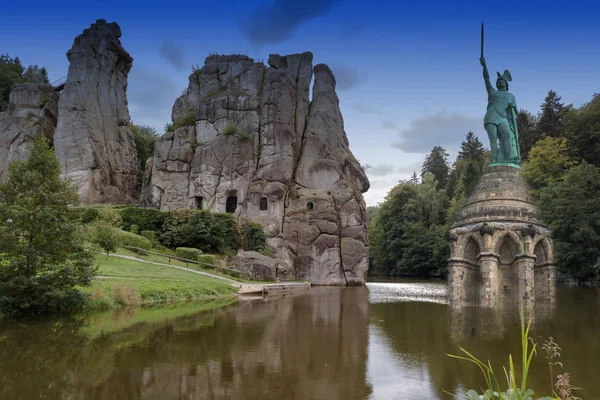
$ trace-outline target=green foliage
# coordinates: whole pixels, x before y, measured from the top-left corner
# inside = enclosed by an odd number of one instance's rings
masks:
[[[93,254],[84,249],[85,236],[71,205],[77,201],[76,189],[69,182],[60,178],[60,164],[45,138],[36,138],[33,143],[29,160],[12,163],[9,168],[10,173],[8,181],[0,186],[0,251],[2,258],[0,265],[0,312],[10,316],[29,315],[72,311],[82,304],[82,296],[74,287],[89,285],[95,273]]]
[[[194,111],[189,111],[187,114],[180,119],[171,123],[167,123],[165,126],[165,131],[168,132],[173,132],[177,129],[187,126],[194,126],[196,122],[195,115]]]
[[[581,165],[571,168],[562,179],[553,181],[545,188],[541,190],[537,204],[543,217],[553,232],[555,250],[558,254],[558,268],[561,273],[580,282],[599,281],[600,275],[597,266],[597,261],[600,256],[600,169],[583,161]]]
[[[260,224],[242,218],[238,224],[238,247],[244,250],[261,252],[266,250],[266,242],[267,236]]]
[[[430,172],[439,183],[440,188],[445,188],[448,182],[449,168],[448,162],[447,160],[448,154],[445,149],[440,146],[435,146],[426,158],[421,170],[421,178],[423,178],[427,172]]]
[[[138,158],[138,183],[137,192],[140,192],[146,177],[145,176],[146,162],[153,154],[155,143],[159,135],[154,128],[144,125],[136,125],[130,122],[129,127],[132,130]]]
[[[129,228],[129,232],[136,234],[139,234],[139,226],[134,224],[132,224]]]
[[[115,252],[119,244],[119,235],[116,229],[104,222],[101,222],[96,226],[93,237],[94,242],[100,246],[105,251],[108,257],[110,252]]]
[[[520,110],[517,116],[517,125],[519,137],[519,144],[521,155],[521,160],[523,161],[527,160],[530,150],[541,137],[541,134],[537,128],[538,118],[525,110]]]
[[[234,135],[237,133],[237,129],[236,125],[230,122],[228,122],[225,126],[220,133],[223,135]]]
[[[600,94],[595,94],[591,102],[586,104],[578,110],[571,110],[567,116],[567,122],[565,135],[569,140],[573,147],[577,150],[577,154],[589,163],[593,164],[597,167],[600,167]]]
[[[98,220],[100,215],[99,208],[86,206],[74,207],[73,212],[76,217],[78,221],[84,224],[88,224]]]
[[[186,246],[191,247],[198,248],[208,252],[213,251],[223,253],[231,249],[236,249],[237,239],[236,221],[233,215],[225,213],[212,213],[206,210],[202,210],[196,212],[180,229],[181,235]]]
[[[568,140],[564,138],[558,138],[546,137],[535,144],[530,153],[528,161],[522,166],[522,176],[528,183],[532,189],[534,196],[539,195],[539,191],[552,182],[561,180],[567,170],[577,164],[572,155],[573,151],[570,146]]]
[[[464,159],[476,161],[477,160],[482,160],[485,158],[485,154],[486,150],[481,142],[473,133],[474,132],[469,131],[465,139],[461,144],[461,149],[459,152],[457,160],[462,160]]]
[[[216,263],[216,257],[213,255],[200,255],[198,256],[197,257],[197,261],[203,263],[213,265],[217,264]]]
[[[176,248],[176,253],[177,257],[178,257],[190,260],[197,261],[199,256],[203,254],[204,253],[200,250],[195,248],[180,247]]]
[[[140,234],[141,236],[146,238],[147,239],[151,242],[153,246],[157,244],[157,236],[155,231],[145,230],[144,230],[140,232]]]
[[[38,101],[38,106],[39,108],[43,108],[49,100],[48,98],[44,96],[40,96],[39,100]]]
[[[103,222],[110,226],[117,228],[121,228],[123,224],[123,220],[120,211],[116,209],[108,207],[103,207],[98,209],[98,220]]]
[[[160,213],[163,215],[163,222],[159,231],[159,240],[164,246],[172,248],[176,247],[185,246],[185,242],[180,230],[180,227],[186,223],[195,214],[196,210],[176,210],[172,211]]]
[[[165,220],[169,214],[156,209],[133,207],[127,207],[119,209],[119,212],[122,218],[122,227],[126,230],[130,230],[131,225],[137,225],[140,230],[160,231]]]
[[[129,232],[114,228],[117,235],[119,245],[135,247],[140,248],[146,250],[152,250],[152,243],[146,238],[142,236]]]
[[[572,106],[565,106],[565,104],[561,102],[561,96],[552,90],[550,90],[545,98],[544,103],[541,104],[541,112],[537,126],[538,129],[543,136],[558,137],[563,135],[566,122],[566,117]]]
[[[17,57],[13,58],[6,54],[0,54],[0,112],[5,110],[9,102],[9,97],[12,85],[26,82],[43,83],[49,83],[46,69],[38,67],[37,65],[29,65],[26,70]]]

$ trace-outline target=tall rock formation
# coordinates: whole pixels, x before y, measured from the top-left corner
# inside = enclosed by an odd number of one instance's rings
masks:
[[[360,285],[364,283],[368,266],[367,220],[362,194],[368,190],[369,183],[363,169],[350,151],[335,89],[335,79],[330,69],[321,63],[313,68],[311,52],[285,56],[271,55],[268,61],[269,67],[248,57],[237,55],[208,57],[203,67],[191,74],[189,87],[174,104],[172,114],[173,126],[157,142],[154,156],[147,165],[144,199],[146,205],[162,209],[203,208],[218,212],[228,212],[257,221],[265,228],[273,255],[278,258],[280,277],[309,279],[313,284],[334,285]],[[309,88],[314,73],[313,99],[309,102]]]
[[[6,180],[8,176],[8,167],[10,162],[25,160],[30,156],[30,145],[33,139],[40,136],[44,136],[51,140],[56,129],[59,97],[51,85],[31,83],[13,85],[10,94],[8,110],[0,115],[0,181]]]
[[[75,39],[72,47],[66,55],[70,62],[67,80],[59,102],[59,118],[54,140],[56,153],[63,169],[64,176],[70,178],[78,187],[81,203],[112,202],[126,202],[131,200],[137,184],[137,155],[132,132],[128,126],[130,119],[126,94],[128,74],[132,66],[133,59],[120,43],[121,32],[118,24],[99,19]]]

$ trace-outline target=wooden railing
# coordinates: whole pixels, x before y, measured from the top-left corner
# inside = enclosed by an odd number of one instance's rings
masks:
[[[228,273],[234,273],[239,274],[240,277],[244,274],[240,271],[222,267],[215,264],[207,263],[194,260],[191,260],[167,254],[159,253],[154,252],[140,248],[129,246],[122,245],[121,247],[134,251],[139,255],[150,254],[164,257],[169,259],[168,260],[169,265],[172,259],[184,262],[186,263],[186,267],[188,267],[188,264],[195,264],[207,266],[211,269],[222,270]]]

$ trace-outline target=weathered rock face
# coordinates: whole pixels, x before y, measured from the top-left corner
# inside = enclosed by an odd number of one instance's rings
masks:
[[[8,176],[8,167],[10,162],[25,160],[30,156],[30,145],[34,138],[44,136],[51,140],[56,127],[59,96],[50,85],[30,83],[13,85],[11,90],[8,109],[0,115],[0,180],[5,181]]]
[[[254,251],[241,251],[231,260],[231,268],[243,273],[244,278],[259,281],[275,281],[277,277],[276,266],[276,262],[271,258]]]
[[[130,201],[137,184],[137,156],[132,132],[128,127],[130,120],[126,98],[127,78],[133,60],[120,43],[121,30],[117,24],[99,20],[76,38],[72,47],[67,54],[70,63],[67,80],[58,105],[59,111],[58,123],[54,140],[56,153],[63,169],[64,176],[71,178],[78,188],[81,203],[109,202],[125,202]]]
[[[313,284],[334,285],[359,285],[364,283],[368,266],[368,249],[365,205],[362,194],[368,190],[369,183],[364,171],[350,151],[335,89],[335,78],[326,64],[312,65],[312,53],[307,53],[285,56],[271,55],[268,62],[270,67],[244,56],[212,56],[207,58],[204,67],[191,74],[188,89],[174,104],[172,115],[175,129],[165,134],[157,142],[153,160],[148,163],[144,197],[146,205],[166,210],[180,208],[203,208],[218,212],[231,212],[258,222],[265,228],[273,255],[278,259],[279,277],[309,279]],[[313,99],[309,102],[309,87],[314,74]]]

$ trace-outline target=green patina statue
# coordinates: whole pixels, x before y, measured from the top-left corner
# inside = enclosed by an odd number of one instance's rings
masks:
[[[520,153],[518,137],[518,132],[516,119],[518,112],[515,96],[508,91],[508,82],[512,81],[511,73],[506,69],[503,74],[497,73],[496,90],[492,85],[483,52],[484,28],[482,23],[481,34],[481,54],[480,61],[483,68],[483,75],[488,95],[488,103],[487,110],[484,120],[484,126],[489,136],[490,142],[492,160],[490,166],[502,165],[507,166],[520,167]]]

